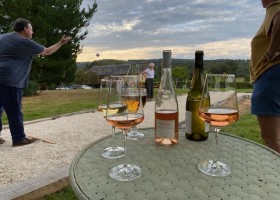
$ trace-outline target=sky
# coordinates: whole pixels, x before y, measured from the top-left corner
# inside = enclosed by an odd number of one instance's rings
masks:
[[[91,62],[96,60],[107,59],[129,60],[134,59],[155,59],[162,58],[162,54],[163,50],[172,50],[172,58],[185,59],[193,59],[195,50],[204,50],[204,59],[249,59],[251,50],[250,45],[251,40],[259,28],[263,20],[266,10],[262,7],[261,0],[157,0],[96,0],[98,7],[87,28],[88,34],[85,39],[80,43],[83,45],[83,52],[78,55],[77,62]],[[83,0],[82,7],[93,4],[94,0]]]

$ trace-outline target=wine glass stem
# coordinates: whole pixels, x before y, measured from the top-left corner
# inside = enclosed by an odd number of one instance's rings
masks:
[[[131,128],[131,132],[133,135],[137,135],[137,130],[136,126],[134,126]]]
[[[220,130],[220,128],[216,128],[214,129],[215,131],[215,144],[216,142],[215,148],[213,162],[213,166],[217,167],[217,163],[219,155],[218,141],[218,137]]]
[[[124,139],[124,163],[125,161],[124,168],[128,167],[127,166],[127,145],[126,147],[127,140],[127,136],[128,132],[129,131],[125,130],[123,132],[125,138]]]
[[[115,141],[115,126],[112,126],[112,136],[113,140],[112,149],[115,149],[116,148]]]

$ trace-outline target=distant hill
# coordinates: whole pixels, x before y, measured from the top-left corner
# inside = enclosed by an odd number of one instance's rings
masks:
[[[77,62],[77,68],[83,68],[90,64],[92,62]]]

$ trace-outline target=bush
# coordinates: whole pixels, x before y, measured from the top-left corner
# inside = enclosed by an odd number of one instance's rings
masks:
[[[23,90],[23,96],[32,96],[38,94],[39,84],[33,81],[29,81],[28,87]]]
[[[247,82],[236,82],[236,88],[239,89],[246,89],[251,88],[249,89],[253,88],[253,85],[251,83]]]

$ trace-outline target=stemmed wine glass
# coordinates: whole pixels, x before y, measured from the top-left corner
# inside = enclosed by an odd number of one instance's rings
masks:
[[[102,79],[101,78],[98,100],[98,111],[102,113],[105,118],[106,118],[107,103],[109,92],[111,89],[111,94],[113,98],[112,101],[110,110],[112,111],[118,112],[118,110],[125,109],[122,102],[121,97],[121,88],[123,81],[123,80]],[[113,142],[111,147],[109,147],[105,148],[102,152],[102,156],[106,158],[119,158],[124,156],[124,148],[115,145],[115,126],[112,126],[112,132]]]
[[[143,133],[139,130],[138,130],[136,126],[133,126],[129,132],[128,131],[127,139],[133,140],[137,140],[145,138],[144,137],[144,133]],[[142,101],[143,107],[145,106],[147,98],[147,92],[145,88],[140,88],[140,93]]]
[[[210,124],[214,128],[215,138],[215,149],[214,156],[213,160],[204,161],[198,164],[198,167],[200,171],[208,175],[218,177],[222,177],[231,174],[231,168],[226,164],[218,160],[218,137],[221,127],[226,126],[238,120],[239,116],[238,104],[236,90],[235,75],[229,74],[207,74],[201,100],[200,102],[199,115],[205,122]]]
[[[111,107],[112,99],[114,98],[110,92],[108,99],[107,106],[108,108],[106,114],[106,119],[108,123],[122,130],[125,137],[124,147],[125,149],[125,159],[127,152],[126,146],[127,134],[131,127],[136,125],[140,123],[144,120],[144,116],[142,102],[139,87],[138,80],[138,76],[123,76],[122,79],[124,80],[123,84],[121,88],[122,101],[126,109],[122,110],[122,112],[109,112]],[[121,181],[130,181],[140,177],[141,173],[141,168],[135,165],[125,163],[121,164],[112,168],[109,173],[110,177],[116,180]]]

